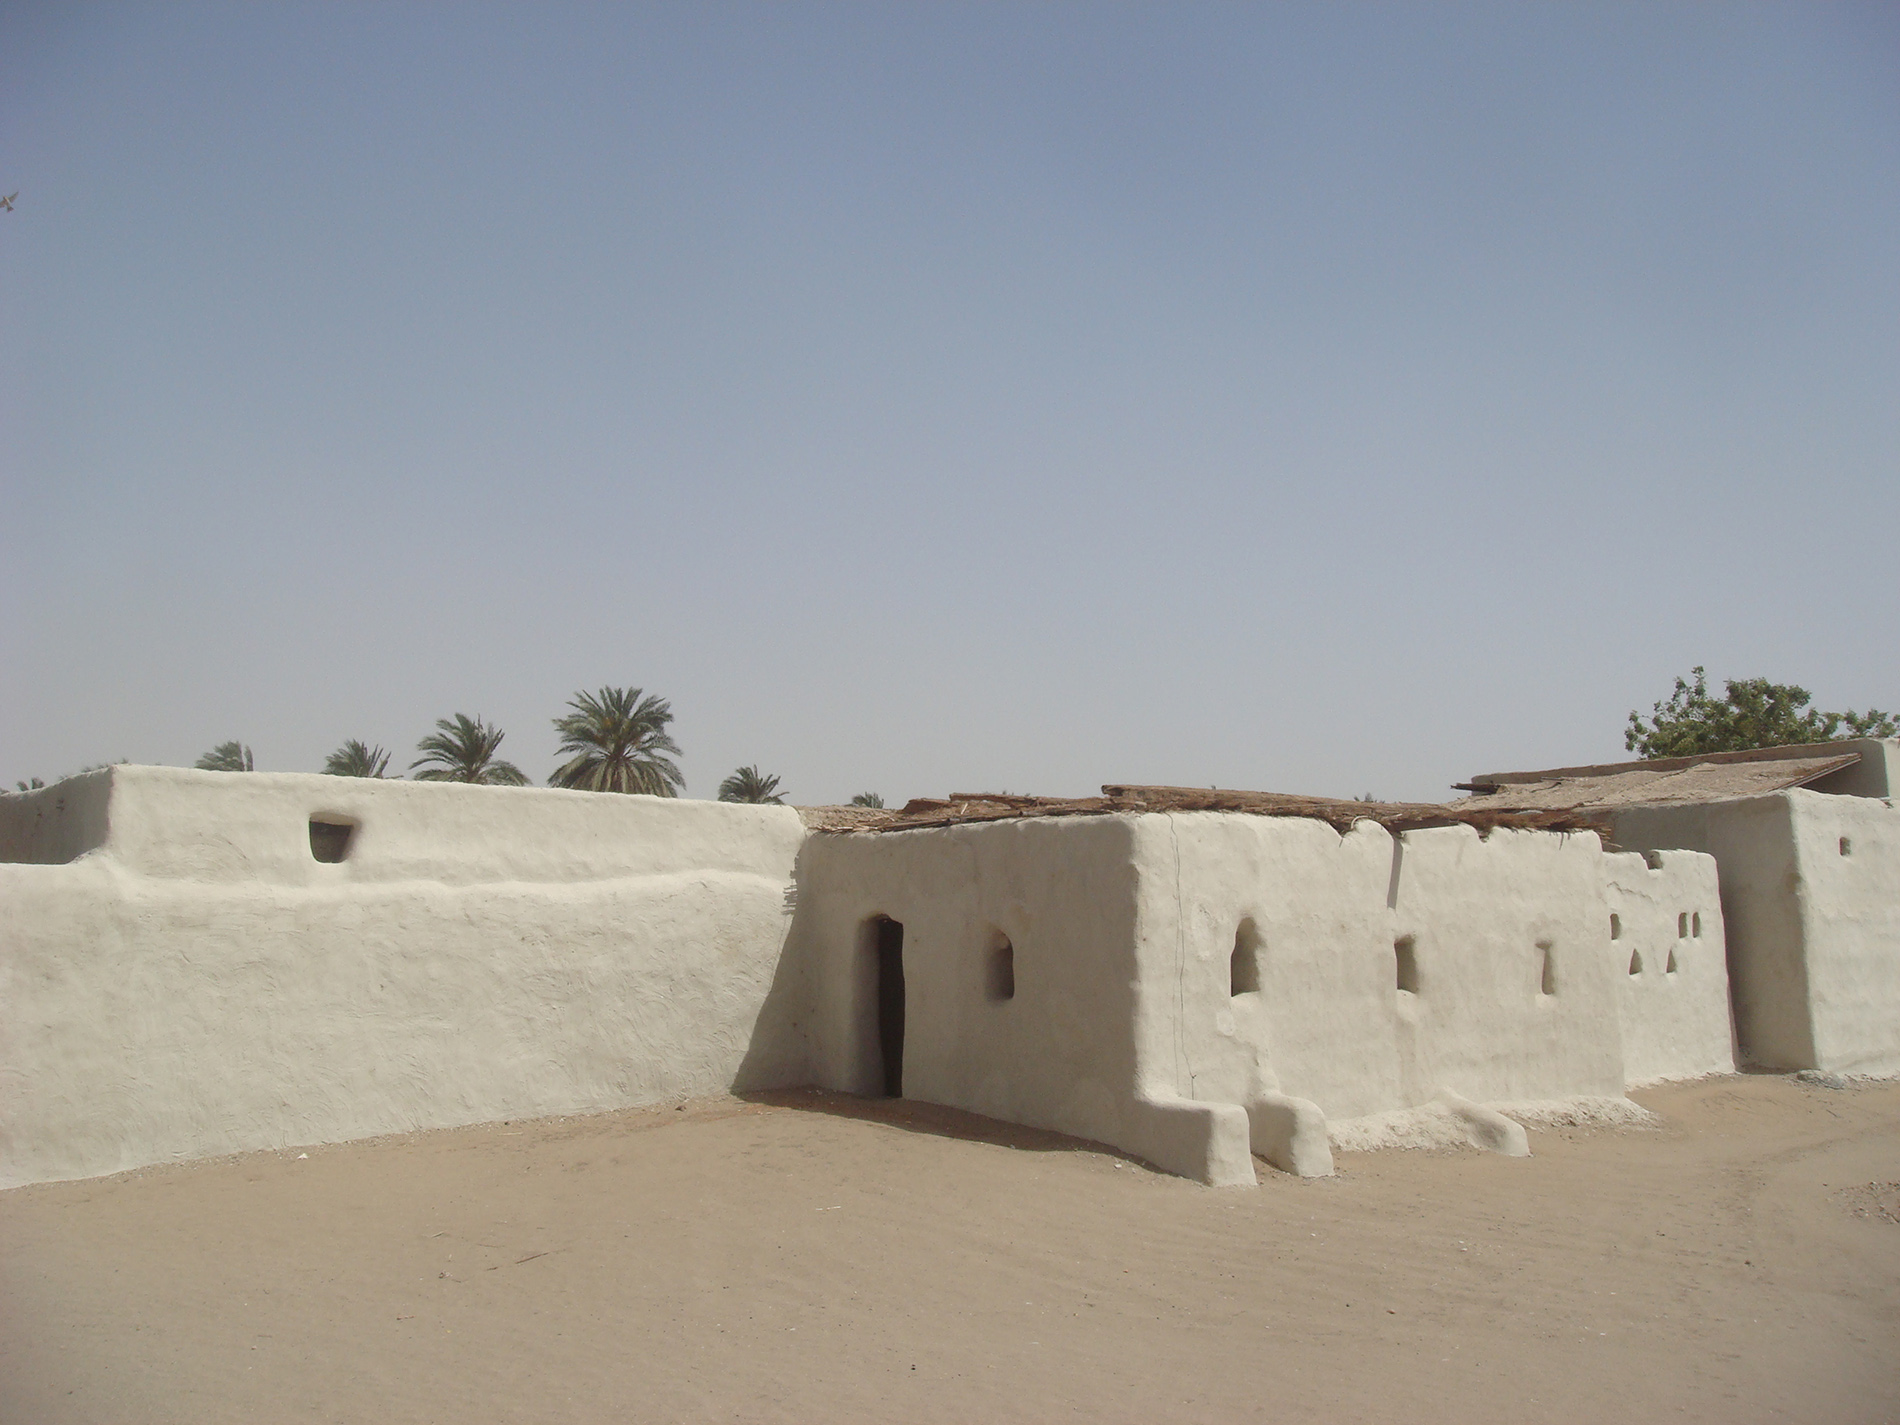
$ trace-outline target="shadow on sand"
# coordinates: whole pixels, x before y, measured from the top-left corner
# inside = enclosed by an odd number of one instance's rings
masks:
[[[1072,1152],[1100,1154],[1147,1168],[1146,1162],[1111,1146],[1059,1133],[1001,1121],[950,1107],[902,1098],[870,1098],[814,1088],[756,1090],[734,1095],[749,1103],[816,1113],[881,1124],[910,1132],[1035,1152]]]

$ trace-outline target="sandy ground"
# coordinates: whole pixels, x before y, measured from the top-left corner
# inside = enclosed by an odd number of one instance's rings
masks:
[[[0,1419],[6,1422],[843,1420],[1900,1421],[1900,1084],[1831,1089],[1751,1075],[1638,1093],[1660,1129],[1534,1131],[1529,1161],[1459,1151],[1349,1155],[1335,1179],[1303,1182],[1267,1171],[1260,1190],[1204,1190],[1089,1146],[925,1107],[810,1095],[478,1128],[220,1161],[0,1193]]]

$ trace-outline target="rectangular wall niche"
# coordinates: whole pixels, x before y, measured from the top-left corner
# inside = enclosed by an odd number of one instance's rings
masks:
[[[319,814],[312,816],[309,822],[309,837],[312,854],[317,862],[340,863],[347,859],[357,825],[353,820],[339,816]]]

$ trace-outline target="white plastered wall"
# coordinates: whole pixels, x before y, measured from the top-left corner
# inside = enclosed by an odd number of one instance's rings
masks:
[[[1136,850],[1142,888],[1140,1057],[1146,1092],[1238,1102],[1263,1089],[1314,1102],[1330,1118],[1350,1118],[1417,1106],[1446,1091],[1480,1102],[1620,1095],[1624,1086],[1617,1010],[1606,966],[1608,927],[1600,845],[1594,836],[1444,828],[1393,835],[1366,821],[1344,836],[1312,820],[1193,813],[1142,818]],[[1234,994],[1231,967],[1238,939],[1254,939],[1260,990]],[[1399,989],[1397,945],[1409,940],[1417,991]],[[1550,958],[1553,993],[1544,993],[1545,958]]]
[[[1643,848],[1690,848],[1710,852],[1718,862],[1730,982],[1739,1054],[1760,1067],[1872,1074],[1900,1073],[1900,814],[1889,799],[1795,790],[1759,797],[1681,807],[1635,807],[1618,813],[1615,834],[1621,845]]]
[[[820,1086],[873,1096],[883,1091],[877,1027],[875,923],[880,916],[902,924],[905,987],[904,1096],[1143,1151],[1148,1145],[1135,1100],[1133,946],[1134,882],[1127,817],[1093,817],[984,823],[893,833],[814,834],[800,858],[797,925],[787,955],[786,979],[798,985],[813,1078]],[[991,969],[1006,937],[1013,965],[1014,995],[998,999]]]
[[[1798,790],[1786,793],[1800,877],[1798,904],[1805,948],[1817,1068],[1837,1073],[1883,1075],[1900,1073],[1900,813],[1891,800],[1833,796]]]
[[[1604,857],[1612,931],[1609,945],[1610,967],[1620,1015],[1626,1081],[1632,1086],[1735,1070],[1735,1061],[1717,870],[1713,857],[1689,850],[1613,853]]]
[[[1821,750],[1828,754],[1855,752],[1859,759],[1854,765],[1808,784],[1808,791],[1884,799],[1900,794],[1900,739],[1854,739],[1831,743]]]
[[[94,1175],[162,1161],[515,1117],[598,1110],[801,1078],[804,1054],[773,981],[789,922],[788,891],[803,828],[791,810],[545,790],[121,767],[6,801],[1,817],[47,825],[33,799],[74,793],[93,846],[68,864],[0,864],[0,1186]],[[311,815],[358,822],[347,861],[318,864],[308,840]],[[61,836],[43,829],[36,845],[59,845]]]
[[[1717,862],[1732,1009],[1739,1056],[1762,1067],[1799,1069],[1814,1065],[1814,1048],[1801,917],[1794,888],[1798,879],[1788,799],[1780,795],[1678,806],[1637,806],[1617,812],[1613,834],[1618,845],[1634,850],[1688,849],[1711,854]]]
[[[1136,854],[1141,877],[1139,1048],[1144,1089],[1154,1094],[1241,1105],[1261,1091],[1277,1091],[1316,1101],[1329,1115],[1353,1115],[1395,1106],[1400,1096],[1392,1029],[1395,1012],[1387,896],[1392,840],[1382,827],[1365,821],[1344,837],[1322,821],[1211,813],[1149,815],[1139,821]],[[1244,928],[1261,989],[1232,995],[1233,956]]]
[[[904,1095],[1107,1142],[1203,1182],[1251,1182],[1250,1148],[1281,1162],[1304,1123],[1410,1109],[1446,1095],[1488,1103],[1620,1095],[1625,1085],[1617,985],[1612,973],[1604,857],[1596,836],[1445,828],[1394,837],[1370,821],[1343,835],[1317,820],[1211,813],[1015,820],[899,833],[814,835],[801,858],[798,921],[783,978],[798,985],[815,1078],[828,1087],[875,1094],[881,1081],[876,1024],[875,920],[884,916],[903,924],[906,989]],[[1015,998],[996,1001],[986,965],[1004,936],[1013,948]],[[1398,988],[1395,944],[1409,938],[1420,978],[1416,994]],[[1253,987],[1235,985],[1236,941],[1251,948]],[[1719,1002],[1700,1032],[1726,1037],[1727,1008]],[[1685,1000],[1676,1008],[1710,1016],[1707,1004]]]
[[[1394,908],[1396,936],[1415,939],[1421,986],[1413,999],[1401,1003],[1400,1057],[1403,1089],[1411,1103],[1446,1088],[1476,1101],[1495,1102],[1620,1095],[1624,1087],[1619,1024],[1607,962],[1608,924],[1601,844],[1595,835],[1497,830],[1484,837],[1469,826],[1405,832]]]

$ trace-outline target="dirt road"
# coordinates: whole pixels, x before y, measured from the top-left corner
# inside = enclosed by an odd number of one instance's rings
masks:
[[[1660,1129],[1535,1131],[1528,1161],[1461,1151],[1342,1155],[1337,1178],[1303,1182],[1265,1170],[1260,1190],[1207,1190],[1081,1144],[918,1105],[807,1095],[471,1129],[239,1158],[0,1194],[0,1421],[807,1421],[1151,1420],[1867,1422],[1900,1417],[1900,1084],[1834,1089],[1747,1075],[1640,1093]]]

